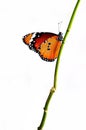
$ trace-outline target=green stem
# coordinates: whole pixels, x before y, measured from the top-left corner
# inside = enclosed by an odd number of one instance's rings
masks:
[[[42,130],[42,129],[44,126],[46,120],[48,108],[49,104],[54,92],[55,92],[57,85],[57,83],[58,71],[60,60],[60,59],[64,45],[67,37],[72,25],[76,12],[80,2],[80,0],[77,0],[77,2],[75,6],[71,17],[66,31],[65,35],[63,39],[61,48],[58,56],[58,60],[57,60],[55,69],[54,80],[54,85],[51,89],[49,95],[47,99],[44,107],[44,111],[43,115],[42,120],[38,128],[38,130]]]
[[[57,82],[58,71],[60,60],[60,59],[64,45],[67,37],[71,28],[75,15],[80,2],[80,0],[78,0],[76,4],[70,19],[66,32],[62,42],[62,44],[59,54],[58,59],[56,63],[55,71],[54,80],[54,86],[56,90]]]
[[[38,126],[38,130],[42,130],[42,129],[44,125],[46,120],[47,114],[49,103],[52,97],[54,92],[55,92],[55,88],[53,86],[50,91],[49,95],[47,99],[44,107],[44,111],[43,115],[42,120],[39,127]]]

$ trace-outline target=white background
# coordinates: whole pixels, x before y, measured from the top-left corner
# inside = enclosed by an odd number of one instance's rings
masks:
[[[42,32],[40,31],[58,33],[58,22],[62,21],[61,28],[60,30],[65,34],[66,29],[72,12],[75,4],[77,0],[71,0],[73,1],[65,0],[21,0],[2,0],[0,3],[0,130],[36,130],[40,123],[42,117],[43,109],[46,99],[48,95],[49,91],[53,84],[54,73],[55,65],[56,61],[52,62],[46,62],[40,59],[39,55],[30,50],[22,41],[22,37],[28,33],[35,32]],[[82,0],[79,7],[70,32],[65,44],[63,52],[61,58],[59,69],[58,86],[56,92],[53,97],[50,104],[48,114],[47,120],[43,130],[54,130],[52,129],[61,130],[86,130],[86,0]]]

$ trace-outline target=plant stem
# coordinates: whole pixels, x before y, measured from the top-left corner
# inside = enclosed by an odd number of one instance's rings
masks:
[[[60,60],[60,59],[64,45],[67,37],[72,25],[76,12],[80,2],[80,0],[77,0],[77,2],[75,6],[71,17],[66,31],[65,35],[63,39],[61,48],[58,56],[58,60],[57,60],[55,69],[54,80],[54,84],[50,91],[50,92],[47,99],[44,107],[44,111],[43,115],[42,120],[38,128],[38,130],[42,130],[42,129],[44,126],[46,119],[48,108],[49,104],[54,92],[55,92],[55,91],[57,87],[57,83],[58,71]]]
[[[57,60],[55,69],[54,80],[54,86],[56,90],[57,83],[58,69],[60,61],[60,59],[64,45],[67,37],[71,28],[75,15],[80,2],[80,0],[78,0],[75,6],[72,14],[67,28],[65,35],[63,39],[61,48],[58,56],[58,60]]]

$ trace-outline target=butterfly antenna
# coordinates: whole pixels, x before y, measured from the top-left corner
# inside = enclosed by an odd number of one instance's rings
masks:
[[[58,23],[58,32],[60,32],[62,21]]]

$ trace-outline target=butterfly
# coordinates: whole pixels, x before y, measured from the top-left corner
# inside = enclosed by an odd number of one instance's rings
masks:
[[[30,33],[24,36],[23,38],[23,42],[30,47],[28,48],[34,51],[39,54],[39,55],[43,60],[48,61],[54,61],[57,57],[58,59],[58,56],[62,42],[63,39],[62,32],[58,32],[60,33],[58,34],[47,32],[32,32],[34,33]]]

